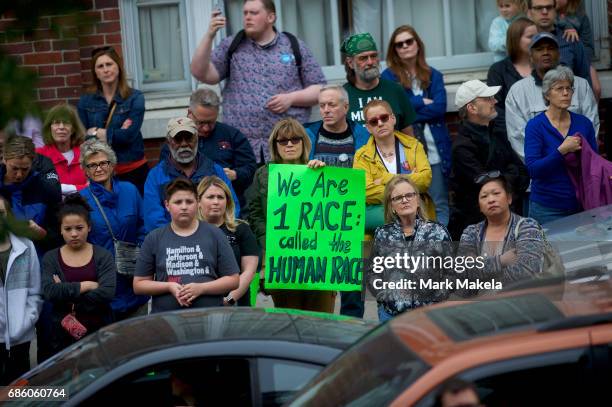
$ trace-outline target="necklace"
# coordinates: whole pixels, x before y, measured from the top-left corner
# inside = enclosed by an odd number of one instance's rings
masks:
[[[381,154],[383,158],[389,158],[394,156],[395,155],[395,151],[394,151],[387,153],[383,152],[385,151],[380,150]]]

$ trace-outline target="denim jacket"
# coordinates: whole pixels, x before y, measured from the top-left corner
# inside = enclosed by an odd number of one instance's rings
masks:
[[[144,96],[142,92],[133,88],[125,101],[117,92],[113,98],[117,105],[110,123],[107,129],[107,142],[115,152],[119,163],[127,163],[142,159],[144,155],[144,145],[141,131],[145,110]],[[109,105],[100,91],[95,93],[82,95],[78,104],[78,112],[81,120],[86,129],[93,127],[104,128],[109,111]]]

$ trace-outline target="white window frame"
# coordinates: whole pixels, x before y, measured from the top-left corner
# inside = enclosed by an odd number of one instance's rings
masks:
[[[150,5],[179,4],[179,14],[184,27],[182,38],[184,61],[177,61],[185,66],[185,79],[180,81],[172,81],[144,84],[140,60],[140,44],[138,26],[138,8],[136,0],[119,0],[120,18],[122,37],[124,64],[132,86],[148,93],[158,93],[165,95],[170,93],[183,94],[191,93],[197,86],[197,82],[190,72],[189,66],[195,49],[206,30],[211,14],[212,0],[175,0],[161,1],[151,0]]]

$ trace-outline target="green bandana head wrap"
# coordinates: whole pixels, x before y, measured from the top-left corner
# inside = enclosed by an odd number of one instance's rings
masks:
[[[341,47],[341,52],[349,56],[353,56],[363,52],[372,51],[377,51],[376,43],[370,33],[359,33],[351,36],[345,39]]]

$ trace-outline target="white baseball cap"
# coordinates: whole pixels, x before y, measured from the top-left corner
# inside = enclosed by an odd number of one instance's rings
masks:
[[[457,90],[455,97],[455,104],[459,109],[466,105],[478,97],[489,97],[498,93],[502,86],[488,86],[480,80],[471,80],[461,84]]]

